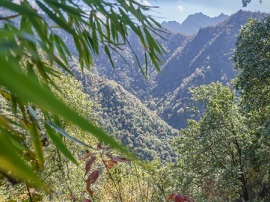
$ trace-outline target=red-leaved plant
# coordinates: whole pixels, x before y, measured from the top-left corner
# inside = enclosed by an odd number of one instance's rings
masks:
[[[167,202],[173,201],[176,202],[195,202],[193,199],[188,196],[184,195],[176,194],[173,193],[169,195],[167,199]]]
[[[113,156],[110,151],[110,148],[107,146],[105,147],[104,148],[100,142],[97,146],[98,151],[96,152],[89,152],[84,155],[83,160],[86,160],[85,169],[85,176],[87,176],[86,181],[86,190],[90,197],[93,198],[94,192],[91,187],[98,180],[100,173],[101,172],[97,169],[91,170],[92,166],[96,161],[97,159],[96,155],[100,155],[102,163],[107,171],[109,175],[109,176],[113,181],[113,179],[109,171],[113,166],[120,162],[124,162],[125,163],[130,161],[126,158],[118,156]],[[70,195],[70,197],[73,201],[77,201],[77,200],[76,196]],[[86,198],[82,201],[85,202],[91,202],[91,199]]]

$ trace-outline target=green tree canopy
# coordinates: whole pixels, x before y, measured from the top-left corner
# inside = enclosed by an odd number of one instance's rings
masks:
[[[269,133],[270,107],[269,98],[270,94],[269,81],[270,52],[269,17],[260,22],[256,20],[251,20],[241,29],[237,40],[235,54],[233,58],[236,68],[240,70],[239,76],[236,80],[236,87],[241,90],[238,98],[235,94],[229,87],[223,86],[219,83],[199,87],[192,90],[193,101],[204,103],[202,104],[199,112],[201,116],[199,121],[189,120],[189,126],[181,131],[181,136],[176,144],[181,156],[179,160],[180,181],[182,184],[182,190],[193,190],[194,195],[205,197],[209,200],[214,201],[231,201],[237,199],[252,200],[269,199],[269,176],[268,171],[270,167],[269,162]]]
[[[189,120],[189,126],[181,131],[176,144],[180,157],[176,171],[178,171],[180,187],[184,192],[189,192],[199,200],[205,199],[208,201],[227,201],[242,200],[246,201],[258,199],[264,199],[269,197],[269,175],[267,171],[269,168],[269,137],[258,131],[259,121],[251,118],[249,114],[243,112],[234,91],[227,86],[223,86],[219,83],[211,83],[210,85],[202,86],[192,90],[192,96],[195,101],[203,102],[205,108],[200,112],[201,118],[199,121]]]
[[[270,27],[270,17],[269,17],[260,22],[255,19],[250,20],[241,30],[236,43],[236,49],[234,54],[233,59],[236,69],[241,69],[238,79],[237,83],[237,87],[241,89],[245,92],[249,92],[255,86],[260,86],[260,84],[265,84],[269,82],[268,80],[270,73],[270,35],[269,31]]]
[[[250,20],[241,30],[238,37],[236,44],[235,54],[233,58],[234,63],[236,68],[240,70],[239,74],[236,81],[236,88],[241,90],[242,98],[242,103],[241,107],[244,112],[249,114],[249,118],[254,120],[254,122],[257,122],[256,127],[263,127],[264,129],[269,128],[269,122],[270,98],[269,100],[270,92],[270,32],[269,34],[270,26],[270,16],[260,22],[257,20]]]
[[[197,102],[203,103],[205,107],[202,110],[200,114],[202,117],[198,122],[194,120],[189,120],[189,126],[185,129],[181,130],[177,145],[181,157],[179,160],[179,166],[183,176],[180,180],[187,187],[184,189],[189,189],[193,190],[193,194],[198,196],[200,192],[210,201],[221,200],[231,201],[237,199],[240,195],[246,198],[247,190],[242,152],[247,142],[247,134],[243,126],[243,117],[239,114],[234,93],[230,88],[219,83],[212,83],[209,85],[205,85],[192,89],[192,99]]]

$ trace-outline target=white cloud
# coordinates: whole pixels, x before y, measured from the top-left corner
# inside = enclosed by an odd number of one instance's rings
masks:
[[[179,0],[178,3],[177,9],[180,13],[184,13],[184,8],[181,1]]]
[[[147,0],[136,0],[137,2],[143,5],[147,6],[151,6],[151,3]]]
[[[181,14],[182,12],[183,14],[184,10],[183,6],[179,5],[177,6],[178,12],[179,10]]]

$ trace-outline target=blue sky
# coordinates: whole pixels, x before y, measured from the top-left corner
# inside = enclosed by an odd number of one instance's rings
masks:
[[[242,8],[242,0],[137,0],[143,3],[149,5],[155,6],[159,6],[159,8],[155,9],[153,15],[158,18],[156,19],[161,22],[164,21],[169,21],[173,20],[181,22],[189,15],[194,13],[201,12],[211,17],[217,16],[222,13],[230,15],[236,12],[241,9],[246,10],[270,12],[270,0],[263,0],[262,4],[259,3],[259,0],[252,0],[251,4],[249,4],[247,8]]]

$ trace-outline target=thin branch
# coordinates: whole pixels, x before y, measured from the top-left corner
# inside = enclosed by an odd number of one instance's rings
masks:
[[[106,164],[103,158],[103,154],[101,152],[100,154],[102,161],[103,164],[107,172],[109,177],[112,181],[115,187],[120,201],[123,202],[124,202],[122,198],[120,187],[121,186],[117,186],[117,184],[114,179],[111,173],[106,165]]]
[[[22,15],[20,14],[15,14],[13,15],[4,17],[0,16],[0,20],[10,20],[14,18],[16,18]]]
[[[29,201],[32,202],[33,202],[33,201],[30,190],[28,185],[26,184],[28,194],[29,198]]]

